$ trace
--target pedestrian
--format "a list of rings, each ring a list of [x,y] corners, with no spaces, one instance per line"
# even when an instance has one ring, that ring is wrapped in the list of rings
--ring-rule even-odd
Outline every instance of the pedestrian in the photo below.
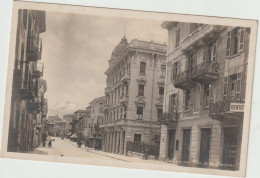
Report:
[[[48,143],[49,149],[52,145],[52,140],[50,139]]]

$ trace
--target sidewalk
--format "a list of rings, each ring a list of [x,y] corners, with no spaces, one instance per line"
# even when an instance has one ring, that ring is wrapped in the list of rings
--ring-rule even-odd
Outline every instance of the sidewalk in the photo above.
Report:
[[[128,162],[138,162],[153,163],[151,164],[158,163],[164,163],[164,162],[156,160],[144,160],[136,157],[132,157],[124,155],[117,154],[105,152],[100,150],[96,150],[93,148],[85,148],[83,144],[80,149],[84,149],[89,152],[92,153],[115,159]],[[66,139],[64,139],[64,140],[73,145],[76,147],[78,147],[76,142],[73,142]]]

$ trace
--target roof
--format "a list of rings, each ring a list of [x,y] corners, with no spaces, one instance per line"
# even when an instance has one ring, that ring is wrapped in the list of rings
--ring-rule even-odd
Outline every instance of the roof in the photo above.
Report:
[[[111,59],[114,59],[118,57],[124,50],[128,45],[127,38],[126,40],[125,35],[121,40],[119,44],[114,48],[112,52]]]
[[[101,97],[96,98],[92,100],[89,104],[91,105],[97,103],[102,103],[100,102],[104,103],[106,99],[106,97],[105,96],[101,96]]]
[[[49,121],[47,122],[58,121],[62,121],[62,119],[57,116],[48,116],[47,120]]]
[[[122,60],[128,53],[128,52],[133,51],[141,51],[150,53],[154,53],[164,55],[166,55],[167,50],[167,46],[166,43],[162,43],[151,41],[144,41],[136,39],[133,39],[117,57],[118,58],[113,59],[114,61],[112,65],[109,65],[109,67],[105,72],[105,74],[107,74],[117,65],[115,64]],[[111,61],[110,59],[109,63]]]
[[[78,109],[78,110],[74,112],[74,114],[81,113],[88,113],[89,111],[85,109]]]

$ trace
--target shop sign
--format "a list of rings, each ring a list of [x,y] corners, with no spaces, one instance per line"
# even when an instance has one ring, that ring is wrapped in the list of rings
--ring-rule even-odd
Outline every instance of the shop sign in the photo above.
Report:
[[[230,111],[233,112],[244,112],[244,103],[230,103]]]

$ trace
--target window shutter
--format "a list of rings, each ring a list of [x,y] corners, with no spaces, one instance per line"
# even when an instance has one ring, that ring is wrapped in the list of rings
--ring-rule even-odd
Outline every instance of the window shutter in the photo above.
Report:
[[[210,101],[214,101],[213,88],[211,83],[209,86],[209,97]]]
[[[204,91],[204,86],[202,83],[200,86],[200,106],[203,107]]]
[[[203,52],[203,61],[208,61],[209,60],[208,51],[208,47],[206,45]]]
[[[231,45],[231,32],[230,30],[227,34],[227,43],[226,56],[229,57],[230,55],[230,53],[231,49],[230,51]]]
[[[187,110],[185,109],[186,99],[185,101],[186,95],[186,90],[183,90],[183,111]]]
[[[194,90],[192,89],[190,89],[190,99],[189,108],[191,111],[194,107],[193,103],[195,102],[193,101],[194,99],[194,93],[193,95]]]
[[[223,94],[224,100],[227,100],[228,86],[228,77],[225,77],[224,80],[224,90]]]
[[[212,58],[212,62],[215,62],[216,60],[216,43],[215,41],[213,45]]]
[[[169,95],[169,101],[168,112],[170,110],[171,104],[171,95]]]
[[[239,101],[240,101],[241,95],[240,96],[241,90],[241,82],[242,74],[240,73],[236,74],[238,75],[237,79],[236,88],[236,100]]]
[[[197,64],[197,56],[195,52],[192,57],[193,62],[191,67],[198,65]]]
[[[242,27],[240,29],[240,37],[239,50],[242,51],[244,47],[244,43],[245,33],[245,29],[246,28]]]

